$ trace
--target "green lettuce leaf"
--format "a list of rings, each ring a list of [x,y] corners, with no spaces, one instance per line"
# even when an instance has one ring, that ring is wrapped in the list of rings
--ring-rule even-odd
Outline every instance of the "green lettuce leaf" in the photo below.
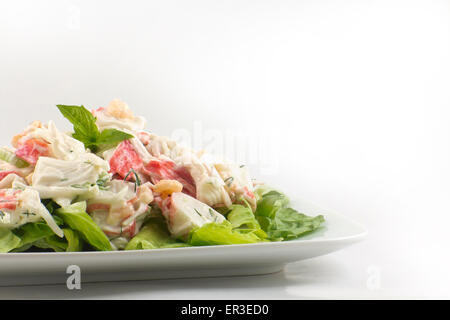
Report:
[[[78,252],[82,251],[83,247],[83,243],[80,235],[77,231],[69,229],[63,229],[64,235],[64,240],[55,235],[36,241],[33,245],[39,248],[44,249],[51,249],[57,252]]]
[[[298,212],[291,208],[283,208],[278,210],[268,226],[266,230],[270,238],[274,240],[280,240],[284,241],[296,239],[318,229],[325,220],[323,216],[321,215],[315,217],[311,217]]]
[[[57,252],[72,251],[82,251],[82,241],[77,231],[69,229],[63,229],[64,235],[64,239],[58,238],[46,223],[38,222],[25,224],[13,232],[19,237],[21,241],[17,248],[12,251],[17,252],[23,252],[28,250],[32,247],[35,247],[43,249],[51,249]],[[62,225],[63,223],[62,219],[54,215],[54,217],[58,225]]]
[[[192,230],[190,234],[188,239],[188,243],[193,246],[206,246],[221,245],[244,244],[257,243],[262,241],[260,237],[253,233],[252,232],[240,231],[237,229],[233,229],[233,225],[228,221],[224,221],[223,223],[212,223],[206,224],[199,228]]]
[[[262,194],[261,193],[259,200],[257,204],[257,209],[255,215],[257,216],[258,220],[261,225],[261,227],[265,230],[271,219],[275,216],[276,212],[282,208],[287,206],[290,201],[288,197],[283,194],[275,190],[271,190],[267,192]],[[267,221],[264,217],[268,217]]]
[[[15,233],[19,236],[21,240],[20,247],[25,247],[33,244],[38,241],[54,235],[54,233],[50,227],[46,223],[40,222],[34,223],[28,223],[15,230]]]
[[[68,229],[63,229],[64,234],[65,238],[67,241],[67,246],[66,251],[69,252],[78,252],[82,251],[83,247],[83,241],[82,241],[80,233],[74,230]]]
[[[82,251],[82,241],[78,232],[70,229],[63,229],[64,234],[64,238],[62,239],[55,235],[47,225],[40,223],[30,223],[20,228],[17,232],[22,234],[20,247],[12,251],[17,252],[23,252],[28,250],[32,247],[36,247],[42,249],[50,249],[59,252],[77,252]]]
[[[7,253],[19,247],[20,247],[21,239],[10,230],[5,228],[0,228],[0,253]]]
[[[227,219],[231,224],[233,229],[242,233],[253,233],[257,236],[262,239],[267,239],[267,234],[262,230],[260,225],[250,207],[246,207],[242,205],[232,205],[229,212],[227,215]]]
[[[16,253],[25,252],[29,250],[33,247],[33,244],[30,244],[20,247],[14,249],[9,252]]]
[[[63,252],[67,251],[68,246],[67,242],[60,238],[56,236],[51,236],[46,238],[38,240],[32,244],[34,245],[32,246],[42,249],[50,249],[56,252]]]
[[[165,222],[162,217],[152,217],[147,219],[145,224],[140,231],[128,244],[124,250],[146,250],[166,248],[176,248],[189,246],[187,244],[178,241],[172,238],[169,232]]]
[[[259,189],[258,200],[259,198],[257,209],[255,215],[263,230],[267,233],[268,237],[272,241],[286,241],[296,239],[319,228],[325,221],[324,217],[321,215],[315,217],[311,217],[298,212],[292,208],[288,208],[289,200],[285,195],[275,190]]]
[[[60,208],[55,211],[56,215],[63,219],[64,223],[74,230],[78,231],[83,239],[94,248],[101,251],[111,251],[112,249],[111,245],[108,238],[96,223],[92,219],[86,212],[86,202],[79,202],[65,208]]]
[[[14,233],[22,240],[18,248],[14,249],[14,252],[22,252],[26,251],[32,247],[37,243],[45,242],[45,239],[52,236],[59,237],[55,236],[51,228],[44,222],[37,222],[33,223],[28,223],[14,230]],[[60,225],[63,223],[61,219],[57,217],[54,217],[58,225]]]

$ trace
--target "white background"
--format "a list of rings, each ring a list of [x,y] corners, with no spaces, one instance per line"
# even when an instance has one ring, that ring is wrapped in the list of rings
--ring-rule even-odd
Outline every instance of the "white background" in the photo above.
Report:
[[[74,298],[203,299],[284,298],[450,298],[450,201],[450,2],[429,0],[351,1],[300,0],[228,1],[0,1],[0,135],[3,144],[34,119],[55,119],[62,128],[65,124],[55,108],[56,104],[83,104],[89,107],[103,106],[116,97],[126,100],[136,113],[147,117],[149,130],[168,136],[177,130],[217,130],[225,137],[235,134],[258,152],[256,158],[248,159],[254,175],[326,208],[340,212],[364,224],[371,233],[366,241],[338,253],[290,265],[284,273],[269,276],[223,279],[178,280],[84,285],[81,292],[70,292],[60,286],[0,289],[0,298]]]

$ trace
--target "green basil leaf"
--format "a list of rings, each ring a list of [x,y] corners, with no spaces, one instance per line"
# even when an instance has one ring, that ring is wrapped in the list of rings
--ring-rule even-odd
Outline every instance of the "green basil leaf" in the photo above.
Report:
[[[127,140],[133,138],[133,135],[120,131],[116,129],[106,129],[101,132],[101,133],[97,140],[97,144],[100,145],[116,145],[121,142],[125,140]]]
[[[88,147],[91,151],[96,152],[100,146],[114,146],[122,141],[133,138],[133,136],[127,133],[114,129],[106,129],[100,132],[96,124],[96,119],[90,111],[83,106],[57,105],[58,108],[65,118],[69,120],[73,125],[74,131],[73,137],[83,143],[87,149]]]
[[[56,105],[65,118],[69,120],[73,124],[75,133],[74,136],[77,139],[85,143],[95,143],[98,138],[100,133],[96,124],[96,120],[92,113],[83,106]]]

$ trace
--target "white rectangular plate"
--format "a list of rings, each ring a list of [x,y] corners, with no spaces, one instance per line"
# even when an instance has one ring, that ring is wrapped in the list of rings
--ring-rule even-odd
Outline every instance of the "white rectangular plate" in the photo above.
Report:
[[[326,221],[324,227],[309,235],[294,241],[224,246],[198,247],[120,252],[45,253],[14,253],[0,254],[0,286],[65,283],[68,277],[67,270],[68,266],[73,265],[79,266],[81,271],[81,279],[83,283],[93,282],[161,279],[222,276],[256,275],[274,273],[283,270],[286,264],[330,253],[360,241],[366,236],[365,228],[343,216],[317,207],[304,201],[293,201],[292,207],[301,212],[310,215],[324,214]]]

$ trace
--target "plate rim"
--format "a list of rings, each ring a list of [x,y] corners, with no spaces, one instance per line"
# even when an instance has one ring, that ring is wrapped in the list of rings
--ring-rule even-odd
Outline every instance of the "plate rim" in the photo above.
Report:
[[[13,258],[48,257],[60,258],[65,257],[87,257],[114,256],[122,256],[133,255],[137,253],[144,255],[149,255],[153,253],[170,253],[206,251],[215,250],[224,250],[241,249],[263,247],[294,247],[314,244],[333,243],[354,243],[362,241],[367,238],[369,233],[367,228],[362,224],[339,213],[334,212],[327,210],[323,210],[342,219],[347,223],[351,224],[360,229],[358,233],[326,239],[298,239],[287,241],[266,242],[246,244],[219,245],[207,246],[198,246],[174,248],[164,248],[140,250],[116,251],[94,251],[72,252],[24,252],[0,253],[0,260],[8,257]]]

